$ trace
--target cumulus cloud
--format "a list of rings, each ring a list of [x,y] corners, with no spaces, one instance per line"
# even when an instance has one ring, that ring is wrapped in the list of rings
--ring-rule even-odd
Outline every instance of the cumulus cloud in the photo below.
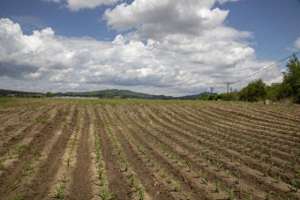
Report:
[[[225,86],[224,82],[229,81],[244,80],[250,74],[259,70],[264,66],[271,64],[271,61],[260,61],[256,59],[255,51],[248,43],[250,33],[237,30],[223,24],[230,11],[215,8],[216,0],[188,0],[184,1],[178,0],[135,0],[131,4],[121,3],[113,9],[106,10],[105,17],[109,26],[117,30],[126,30],[126,34],[121,32],[113,41],[101,41],[89,38],[70,38],[59,36],[50,28],[35,31],[30,35],[23,34],[20,25],[8,19],[0,19],[0,26],[0,79],[21,80],[28,81],[32,80],[39,81],[43,88],[55,88],[55,90],[88,90],[110,88],[131,89],[139,91],[160,94],[178,95],[202,92],[213,86],[218,92]],[[275,67],[256,74],[252,79],[261,78],[270,82],[281,76],[279,69]],[[248,82],[244,82],[233,87],[239,88]]]
[[[222,4],[229,2],[235,2],[240,0],[218,0],[219,3]]]
[[[74,11],[78,11],[82,9],[93,9],[99,6],[106,5],[112,5],[116,3],[121,0],[44,0],[42,1],[57,3],[61,3],[66,5],[70,10]]]
[[[297,49],[300,49],[300,36],[295,42],[295,44],[294,44]]]
[[[196,0],[188,0],[184,1],[180,0],[151,0],[147,1],[141,0],[134,0],[131,4],[123,3],[112,9],[108,9],[105,13],[104,17],[111,28],[118,30],[128,30],[133,28],[137,29],[139,34],[144,36],[159,39],[157,38],[163,39],[162,37],[171,34],[185,34],[196,35],[205,30],[209,30],[222,25],[228,14],[228,11],[222,10],[218,8],[212,8],[215,2],[211,0],[206,0],[202,1]]]

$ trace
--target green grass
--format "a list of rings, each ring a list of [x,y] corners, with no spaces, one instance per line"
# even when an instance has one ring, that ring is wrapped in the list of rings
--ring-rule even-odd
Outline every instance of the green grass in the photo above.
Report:
[[[143,99],[114,99],[80,98],[45,98],[47,97],[39,98],[32,98],[10,97],[0,97],[0,107],[12,107],[28,105],[52,104],[69,104],[92,105],[105,105],[110,104],[108,105],[137,104],[148,104],[157,105],[172,104],[189,105],[196,106],[219,105],[234,105],[247,108],[249,106],[259,107],[264,104],[258,103],[237,102],[223,101],[212,101],[190,100],[178,100],[174,99],[170,100]],[[286,108],[286,105],[276,104],[267,106],[269,107],[273,107],[275,108],[282,107]],[[292,109],[299,106],[292,104],[289,109]]]
[[[61,185],[57,186],[54,196],[55,199],[62,200],[65,198],[65,188],[64,184],[59,184]]]
[[[11,200],[24,200],[24,199],[21,195],[17,195]]]
[[[15,153],[18,155],[20,155],[26,150],[27,146],[25,145],[17,144],[19,145],[16,145],[15,149]]]
[[[48,101],[46,98],[32,98],[14,97],[0,97],[0,108],[17,107],[21,107],[27,105],[36,105],[41,104]]]
[[[29,176],[33,174],[33,170],[34,170],[32,161],[26,161],[25,165],[23,169],[23,176]]]
[[[16,98],[1,97],[0,98],[0,107],[3,107],[16,104],[17,100]]]

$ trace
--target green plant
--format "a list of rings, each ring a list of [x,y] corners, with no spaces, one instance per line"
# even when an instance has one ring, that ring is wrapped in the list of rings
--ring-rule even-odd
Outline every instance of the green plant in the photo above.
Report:
[[[26,161],[26,162],[23,169],[23,175],[26,176],[30,176],[33,172],[33,166],[32,161]]]
[[[47,122],[47,117],[46,116],[42,116],[40,117],[36,119],[35,118],[36,123],[42,123],[42,124]]]
[[[253,198],[252,194],[248,194],[247,200],[253,200]]]
[[[228,193],[229,193],[229,200],[235,200],[235,194],[233,189],[230,189]]]
[[[16,144],[15,151],[17,154],[18,155],[20,155],[26,150],[27,146],[22,144],[18,144],[17,146]]]
[[[102,200],[110,200],[114,199],[113,195],[108,191],[107,190],[103,190],[102,192],[101,190],[100,196]]]
[[[175,192],[179,192],[181,188],[180,184],[177,182],[173,181],[172,185],[173,189]]]
[[[239,92],[240,100],[253,102],[265,99],[265,98],[267,94],[266,90],[266,86],[264,82],[262,80],[258,80],[253,82],[252,82],[249,84]]]
[[[17,195],[11,200],[24,200],[24,199],[21,195]]]
[[[295,192],[299,191],[297,190],[300,189],[300,180],[296,179],[292,179],[291,182],[291,184],[294,188]]]
[[[64,184],[61,184],[57,186],[56,189],[54,196],[55,199],[63,200],[65,197],[65,188]]]
[[[215,192],[218,193],[219,193],[219,182],[217,180],[215,183]]]
[[[145,196],[144,198],[144,193],[145,193],[143,188],[139,188],[138,191],[139,200],[144,200]]]

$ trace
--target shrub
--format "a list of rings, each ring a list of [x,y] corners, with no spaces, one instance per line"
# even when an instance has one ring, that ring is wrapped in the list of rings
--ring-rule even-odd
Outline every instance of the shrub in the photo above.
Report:
[[[249,84],[239,92],[239,99],[245,101],[253,102],[261,100],[264,100],[266,97],[267,96],[266,87],[265,83],[261,80],[257,80],[257,81],[252,82]]]

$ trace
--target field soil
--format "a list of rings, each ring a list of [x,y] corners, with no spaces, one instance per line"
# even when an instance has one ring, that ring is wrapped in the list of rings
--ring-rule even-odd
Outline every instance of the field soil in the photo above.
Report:
[[[300,107],[296,105],[285,105],[277,104],[271,105],[223,102],[172,101],[99,100],[26,100],[23,105],[20,99],[16,106],[12,103],[0,106],[0,200],[49,200],[53,199],[80,200],[224,200],[300,200]]]

